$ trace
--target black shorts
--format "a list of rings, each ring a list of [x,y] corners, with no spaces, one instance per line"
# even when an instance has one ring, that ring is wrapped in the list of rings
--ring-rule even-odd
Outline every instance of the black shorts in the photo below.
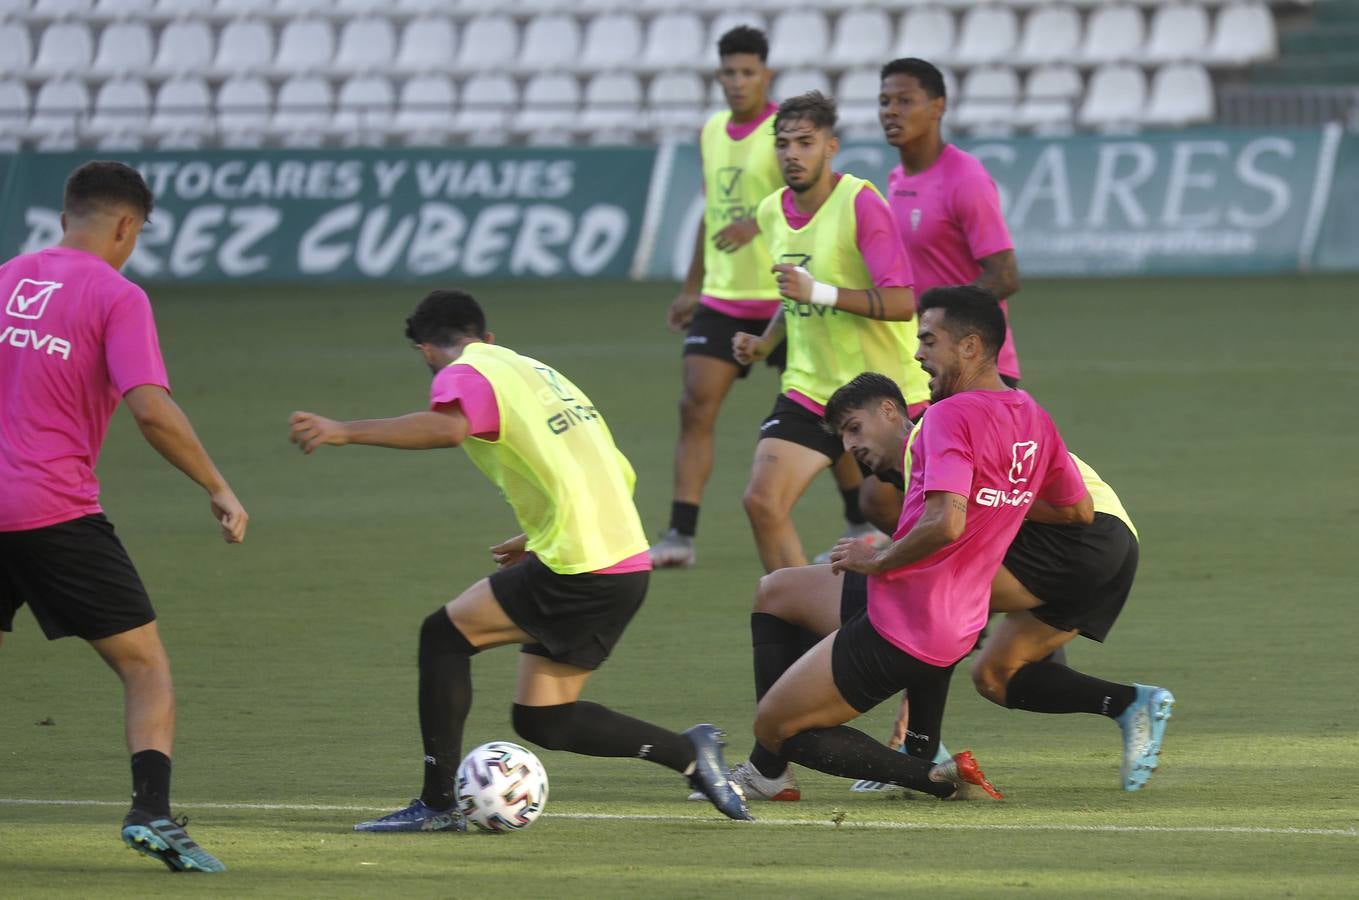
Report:
[[[38,529],[0,533],[0,631],[12,631],[15,610],[27,603],[49,641],[73,635],[92,642],[148,624],[157,618],[142,581],[108,519],[101,512]]]
[[[922,711],[938,712],[940,719],[954,666],[940,667],[931,665],[910,655],[881,636],[871,623],[865,608],[843,623],[835,636],[832,648],[832,674],[834,683],[841,696],[860,713],[866,713],[883,701],[905,689],[911,698],[913,725],[918,704]]]
[[[1139,557],[1138,542],[1126,524],[1115,516],[1097,512],[1091,525],[1048,525],[1026,521],[1010,546],[1004,559],[1004,565],[1027,590],[1044,603],[1030,611],[1041,621],[1062,631],[1078,630],[1087,638],[1102,642],[1117,618],[1132,588]]]
[[[732,343],[734,336],[739,332],[762,334],[770,319],[739,319],[705,306],[700,305],[691,321],[684,342],[683,355],[702,355],[724,360],[739,368],[739,379],[748,376],[752,366],[739,364],[733,356]],[[765,360],[765,364],[782,372],[786,363],[786,342],[781,342]]]
[[[534,638],[535,643],[522,646],[523,652],[546,657],[554,661],[589,670],[597,669],[607,658],[642,603],[649,583],[649,572],[602,575],[594,574],[561,575],[554,572],[533,555],[523,561],[490,575],[489,582],[494,595],[511,622]]]
[[[846,571],[842,577],[842,590],[840,608],[840,621],[842,625],[866,610],[868,601],[867,576],[861,573]]]
[[[813,450],[826,456],[835,464],[844,452],[842,440],[838,435],[831,434],[824,426],[824,419],[780,393],[771,412],[760,427],[760,438],[776,438],[786,440]]]

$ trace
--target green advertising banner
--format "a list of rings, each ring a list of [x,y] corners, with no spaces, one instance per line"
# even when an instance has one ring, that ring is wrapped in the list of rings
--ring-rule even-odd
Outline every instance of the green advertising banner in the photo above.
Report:
[[[1359,226],[1352,211],[1345,223],[1345,247],[1334,253],[1335,235],[1323,232],[1323,223],[1341,223],[1339,215],[1326,216],[1334,193],[1332,179],[1342,135],[1336,130],[1208,130],[1122,136],[1079,135],[1070,137],[959,141],[960,146],[981,158],[996,181],[1023,274],[1052,276],[1253,273],[1307,270],[1317,264],[1359,269]],[[643,241],[654,248],[646,270],[650,277],[680,279],[687,267],[702,209],[696,147],[682,144],[663,156],[672,160],[664,210],[653,214],[656,233]],[[886,191],[887,174],[899,159],[884,142],[844,142],[835,166],[869,179]],[[1349,169],[1351,181],[1359,176],[1359,157]],[[1318,260],[1318,246],[1328,249]]]
[[[156,209],[125,272],[133,279],[190,281],[336,279],[344,280],[509,277],[622,277],[632,265],[656,152],[654,148],[596,149],[508,149],[162,152],[115,156],[141,170],[156,197]],[[0,226],[0,245],[5,257],[50,245],[58,239],[62,184],[70,171],[93,154],[21,154],[0,160],[5,216]]]

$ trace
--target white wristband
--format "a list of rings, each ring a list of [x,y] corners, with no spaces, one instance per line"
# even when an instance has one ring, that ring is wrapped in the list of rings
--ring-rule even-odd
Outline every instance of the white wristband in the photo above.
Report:
[[[811,305],[834,307],[838,305],[838,288],[832,285],[820,282],[813,278],[810,300]],[[810,274],[804,267],[797,267],[797,271],[811,278]]]

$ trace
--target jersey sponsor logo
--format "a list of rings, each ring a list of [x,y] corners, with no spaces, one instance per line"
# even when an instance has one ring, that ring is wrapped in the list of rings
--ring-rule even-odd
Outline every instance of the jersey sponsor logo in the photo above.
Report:
[[[1027,482],[1035,464],[1038,445],[1036,441],[1023,441],[1012,444],[1012,459],[1008,474],[1009,479],[1012,484]]]
[[[601,418],[595,407],[576,404],[548,418],[547,424],[552,433],[558,435],[565,433],[575,426],[592,421],[597,421]]]
[[[63,283],[22,278],[16,285],[6,306],[6,313],[11,316],[29,320],[38,320],[44,313],[48,302],[56,290],[62,287]]]
[[[732,198],[740,181],[743,171],[741,167],[728,166],[717,169],[717,185],[724,198]]]
[[[1033,499],[1034,495],[1032,491],[1016,489],[1008,492],[1002,489],[990,488],[983,487],[978,489],[974,499],[977,504],[981,506],[996,508],[1003,507],[1020,507],[1028,505]]]
[[[21,349],[28,349],[47,353],[47,355],[60,355],[64,360],[69,360],[71,352],[71,345],[67,340],[33,330],[7,325],[0,333],[0,345],[7,345]]]

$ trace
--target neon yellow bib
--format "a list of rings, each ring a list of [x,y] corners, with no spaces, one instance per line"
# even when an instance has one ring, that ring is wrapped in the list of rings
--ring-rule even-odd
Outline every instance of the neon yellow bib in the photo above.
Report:
[[[1140,539],[1137,530],[1117,495],[1109,485],[1103,481],[1096,471],[1073,453],[1068,453],[1076,465],[1091,496],[1095,511],[1115,516],[1124,522],[1135,537]]]
[[[914,359],[917,343],[915,321],[884,322],[826,307],[782,301],[787,333],[787,364],[782,381],[783,391],[796,390],[823,406],[834,391],[863,372],[872,371],[886,375],[898,383],[909,405],[929,399],[928,378]],[[762,200],[756,218],[774,261],[803,266],[819,281],[845,289],[866,290],[874,286],[857,244],[856,197],[861,189],[871,190],[884,204],[875,187],[868,182],[845,173],[810,221],[800,229],[790,228],[782,210],[786,187]]]
[[[635,470],[615,445],[604,419],[584,393],[551,367],[502,347],[476,342],[467,347],[456,363],[470,365],[492,385],[500,415],[500,434],[494,442],[470,437],[463,445],[474,464],[499,488],[528,538],[527,548],[558,574],[575,574],[604,569],[649,548],[632,496]]]
[[[734,220],[753,218],[760,201],[783,184],[775,153],[771,121],[764,122],[740,141],[731,139],[726,130],[731,117],[730,110],[711,116],[702,131],[700,141],[705,189],[705,222],[707,242],[704,247],[704,270],[703,294],[726,300],[771,300],[779,297],[767,245],[758,238],[733,253],[719,251],[712,243],[712,238]]]

